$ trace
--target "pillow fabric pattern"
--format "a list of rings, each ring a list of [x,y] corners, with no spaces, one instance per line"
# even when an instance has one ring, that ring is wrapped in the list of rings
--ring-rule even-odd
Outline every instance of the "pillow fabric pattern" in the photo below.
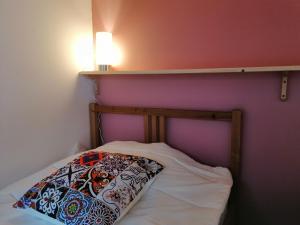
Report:
[[[164,167],[159,163],[148,158],[117,153],[112,153],[100,151],[89,151],[81,155],[49,176],[43,179],[24,194],[14,205],[15,208],[31,209],[38,212],[47,217],[49,217],[68,225],[91,225],[95,224],[104,225],[112,225],[123,216],[136,200],[141,197],[143,189],[150,186],[156,175],[162,171]]]

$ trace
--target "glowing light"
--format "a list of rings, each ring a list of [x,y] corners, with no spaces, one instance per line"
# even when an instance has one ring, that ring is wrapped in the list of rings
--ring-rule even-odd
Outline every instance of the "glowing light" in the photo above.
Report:
[[[113,43],[112,50],[112,66],[117,66],[121,64],[123,60],[123,53],[121,49],[117,43]]]
[[[97,32],[96,35],[96,64],[99,65],[112,65],[113,57],[113,51],[112,38],[112,34],[108,32]]]
[[[93,39],[91,34],[87,35],[81,35],[77,37],[74,41],[73,48],[75,62],[78,67],[79,70],[82,71],[94,70],[93,55]]]

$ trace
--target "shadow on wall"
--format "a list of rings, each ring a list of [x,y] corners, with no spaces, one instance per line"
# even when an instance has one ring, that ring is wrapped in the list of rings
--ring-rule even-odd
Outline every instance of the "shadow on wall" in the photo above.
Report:
[[[238,209],[238,217],[237,219],[238,225],[243,225],[243,222],[240,221],[247,221],[247,224],[266,225],[272,225],[272,223],[268,222],[264,216],[264,214],[260,212],[257,202],[255,200],[254,195],[249,187],[247,187],[247,184],[241,181],[239,184],[238,203],[237,201]]]

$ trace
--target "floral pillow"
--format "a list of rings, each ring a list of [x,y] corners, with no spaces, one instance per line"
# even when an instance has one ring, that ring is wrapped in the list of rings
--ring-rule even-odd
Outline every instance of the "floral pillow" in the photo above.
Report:
[[[145,189],[149,187],[157,174],[161,172],[164,167],[156,161],[143,157],[98,151],[90,151],[81,155],[35,185],[22,196],[14,205],[15,208],[21,208],[35,212],[47,218],[51,218],[62,223],[69,225],[91,225],[95,224],[108,225],[112,225],[123,216],[141,196]]]

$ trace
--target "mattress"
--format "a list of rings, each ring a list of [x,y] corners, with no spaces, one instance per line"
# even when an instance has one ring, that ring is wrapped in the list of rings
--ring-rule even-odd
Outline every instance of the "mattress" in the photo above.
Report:
[[[163,164],[165,168],[142,198],[118,224],[123,225],[172,225],[176,224],[180,225],[184,224],[193,225],[219,225],[228,200],[232,184],[232,178],[228,169],[220,167],[212,167],[198,163],[183,153],[162,143],[144,144],[133,142],[127,142],[115,141],[102,146],[96,149],[111,152],[115,152],[143,156],[153,159]],[[32,186],[41,179],[73,159],[79,155],[77,154],[61,160],[34,174],[8,186],[0,191],[0,224],[11,225],[45,225],[50,223],[41,219],[28,214],[23,210],[12,208],[12,204],[19,198]]]

